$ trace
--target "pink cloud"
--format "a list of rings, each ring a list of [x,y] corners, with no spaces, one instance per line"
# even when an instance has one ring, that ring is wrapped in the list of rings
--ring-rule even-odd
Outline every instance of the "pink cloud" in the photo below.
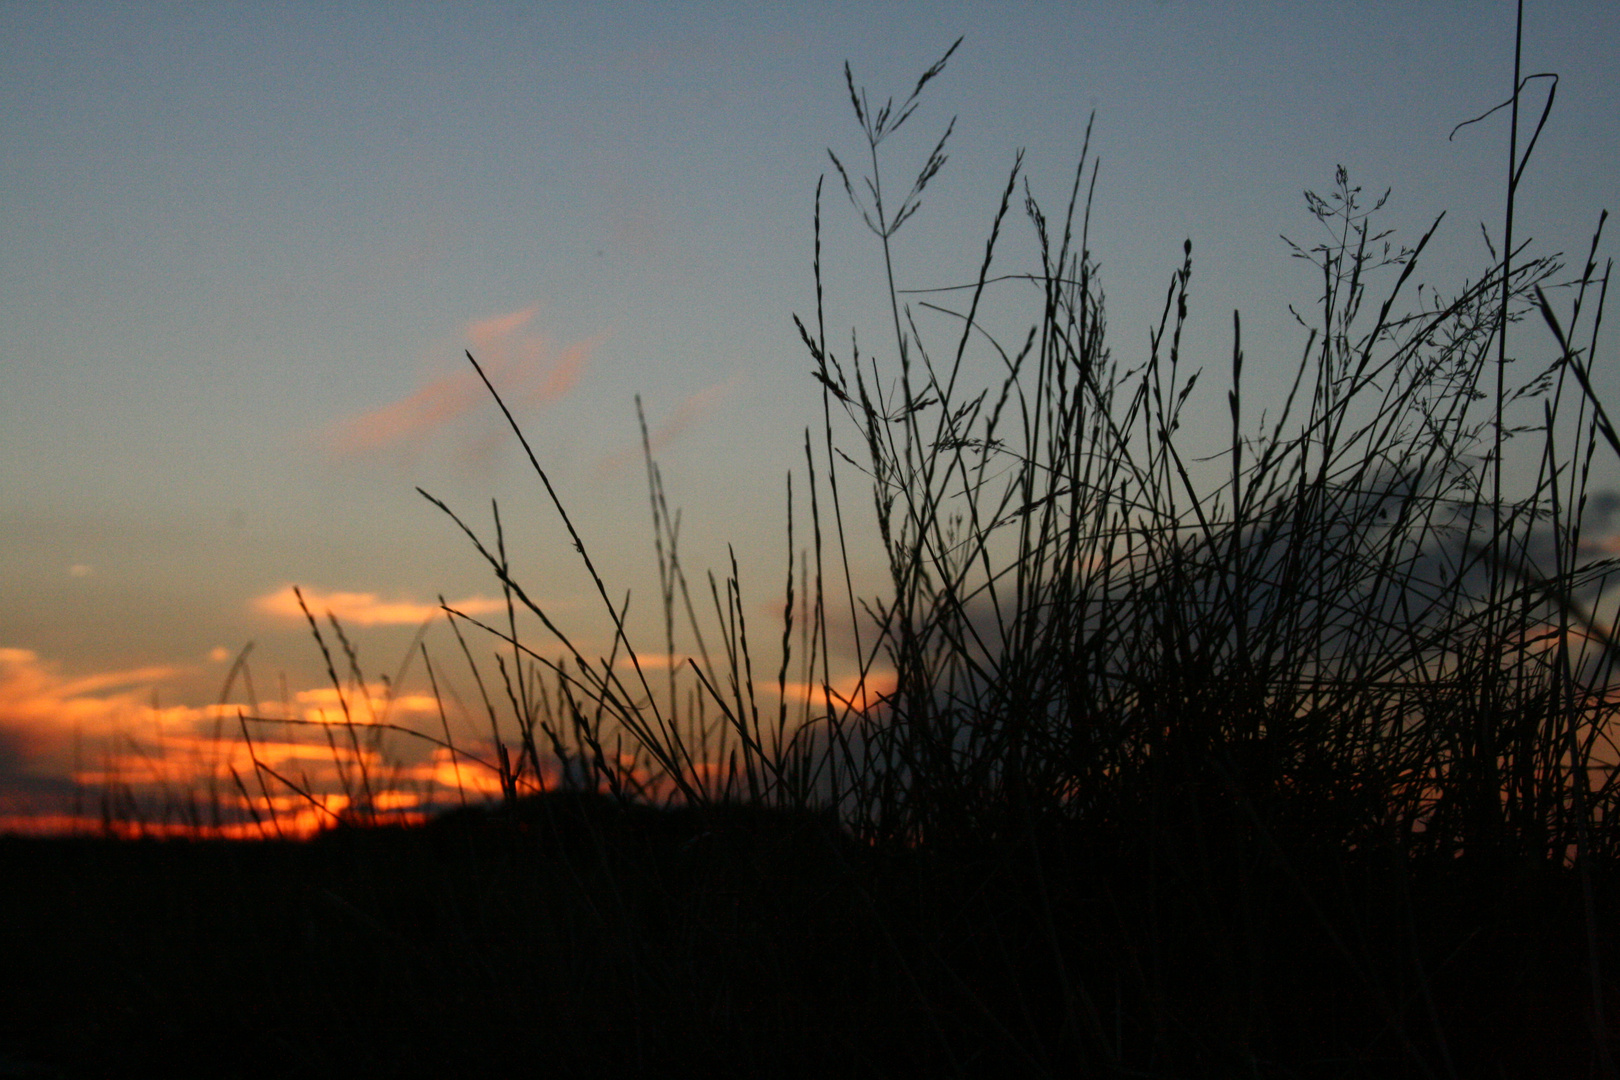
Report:
[[[469,349],[510,406],[549,404],[567,395],[577,384],[588,358],[607,339],[605,333],[557,349],[548,336],[527,329],[539,310],[535,304],[525,309],[466,325],[464,337]],[[478,409],[494,412],[488,391],[469,364],[450,374],[433,379],[399,400],[335,422],[327,431],[323,441],[336,454],[347,457],[364,456],[393,449],[418,447],[426,438]]]
[[[652,453],[656,455],[715,411],[739,386],[741,379],[735,375],[722,382],[713,384],[682,399],[662,422],[648,432],[648,440]],[[601,471],[605,473],[617,472],[641,457],[641,447],[635,447],[610,456],[602,462]]]

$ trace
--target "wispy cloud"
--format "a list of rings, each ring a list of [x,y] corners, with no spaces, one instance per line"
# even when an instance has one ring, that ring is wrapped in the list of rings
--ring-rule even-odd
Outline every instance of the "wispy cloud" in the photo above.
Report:
[[[466,325],[464,341],[509,405],[531,407],[551,403],[567,395],[576,385],[590,356],[607,339],[605,333],[558,348],[546,334],[529,329],[539,309],[533,306]],[[403,398],[339,421],[326,430],[323,441],[330,451],[342,457],[363,457],[385,452],[417,449],[427,439],[476,409],[489,409],[488,392],[469,365],[425,383]]]
[[[304,602],[312,613],[318,616],[329,612],[341,622],[359,626],[398,625],[417,625],[437,617],[441,612],[439,605],[411,600],[382,600],[373,592],[324,592],[318,589],[302,588]],[[303,621],[305,617],[293,585],[288,585],[252,600],[252,609],[275,617]],[[457,610],[470,615],[489,614],[505,610],[504,600],[476,596],[449,603]]]
[[[678,438],[704,420],[737,390],[742,380],[740,376],[734,376],[695,392],[682,399],[661,422],[649,430],[648,441],[651,451],[655,455],[670,445]],[[599,470],[604,473],[617,473],[641,456],[641,447],[622,451],[603,460]]]

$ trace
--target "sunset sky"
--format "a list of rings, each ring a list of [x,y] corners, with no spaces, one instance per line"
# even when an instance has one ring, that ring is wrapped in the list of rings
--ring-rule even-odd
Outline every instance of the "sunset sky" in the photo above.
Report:
[[[821,174],[828,338],[893,355],[879,250],[844,197],[826,151],[867,169],[842,65],[875,97],[902,96],[959,35],[965,40],[885,154],[892,185],[903,188],[954,115],[948,162],[895,245],[901,287],[956,285],[972,278],[1015,152],[1049,215],[1061,212],[1090,113],[1100,170],[1092,226],[1116,356],[1140,358],[1187,238],[1194,258],[1188,362],[1228,371],[1233,308],[1242,309],[1253,399],[1277,399],[1305,341],[1287,306],[1309,310],[1318,281],[1278,237],[1321,242],[1301,192],[1330,189],[1339,164],[1372,196],[1394,188],[1382,220],[1408,243],[1448,211],[1417,280],[1453,292],[1489,263],[1480,225],[1500,240],[1508,114],[1448,134],[1509,96],[1514,5],[1502,2],[891,4],[72,4],[0,1],[0,815],[62,806],[76,753],[87,777],[107,744],[163,749],[179,770],[244,645],[260,702],[319,709],[325,667],[291,589],[350,630],[368,679],[395,672],[440,595],[471,613],[494,611],[500,587],[457,527],[414,490],[422,486],[483,532],[498,498],[516,578],[594,651],[607,649],[593,586],[516,442],[464,358],[470,349],[506,396],[608,584],[659,651],[652,535],[634,400],[640,394],[694,580],[737,555],[749,608],[765,641],[783,589],[785,474],[803,468],[803,428],[820,422],[820,394],[791,315],[813,316],[812,213]],[[1536,251],[1584,256],[1601,209],[1620,209],[1620,8],[1607,0],[1527,3],[1523,69],[1560,74],[1556,105],[1526,176],[1516,231]],[[1033,229],[1019,216],[1005,229],[998,269],[1035,268]],[[408,673],[398,721],[437,725],[418,669]],[[460,654],[441,620],[426,640],[448,669]],[[1620,402],[1620,372],[1600,355],[1599,389]],[[1545,365],[1551,345],[1525,324],[1525,357]]]

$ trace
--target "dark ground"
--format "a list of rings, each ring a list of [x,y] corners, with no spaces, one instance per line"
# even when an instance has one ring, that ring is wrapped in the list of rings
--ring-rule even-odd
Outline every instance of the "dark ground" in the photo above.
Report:
[[[1314,1077],[1601,1077],[1582,881],[1571,871],[1520,866],[1378,869],[1342,859],[1202,858],[1123,860],[1102,844],[1043,837],[1038,861],[1015,842],[881,855],[828,829],[825,819],[733,808],[720,813],[620,811],[595,798],[559,796],[511,818],[470,814],[415,831],[347,830],[308,844],[0,838],[0,1075],[419,1076],[445,1075],[910,1076],[1017,1074]],[[1608,1030],[1616,1030],[1613,876],[1596,875],[1593,898]]]

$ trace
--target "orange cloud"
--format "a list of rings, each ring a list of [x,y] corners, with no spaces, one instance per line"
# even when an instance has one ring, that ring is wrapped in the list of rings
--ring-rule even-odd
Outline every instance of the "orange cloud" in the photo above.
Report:
[[[627,656],[618,657],[617,665],[620,669],[631,670],[638,666],[644,671],[655,670],[667,670],[684,668],[691,657],[683,654],[648,653],[637,650],[634,662]]]
[[[303,835],[329,824],[369,792],[364,804],[391,818],[466,795],[481,798],[500,789],[489,748],[476,742],[456,754],[380,724],[396,724],[411,730],[437,730],[440,702],[422,692],[393,693],[380,681],[344,690],[360,738],[331,726],[343,719],[337,691],[327,686],[291,691],[288,702],[262,701],[243,711],[237,704],[159,705],[152,693],[158,683],[184,673],[176,667],[151,667],[67,677],[31,650],[0,647],[0,832],[99,831],[105,823],[98,807],[111,796],[114,831],[130,835]],[[561,773],[553,766],[548,777],[555,784]]]
[[[606,333],[556,349],[548,336],[527,330],[539,309],[533,305],[519,311],[468,324],[463,335],[471,351],[509,405],[543,405],[562,398],[575,387],[590,355],[606,340]],[[395,448],[413,446],[476,409],[493,408],[482,381],[470,365],[426,383],[404,398],[339,421],[327,430],[323,442],[339,456],[362,456]]]
[[[408,718],[412,716],[432,721],[438,716],[440,702],[430,695],[418,693],[391,693],[390,688],[381,684],[371,683],[363,686],[346,688],[342,695],[333,687],[325,686],[296,692],[293,696],[293,709],[284,711],[313,723],[339,723],[343,721],[345,703],[354,719],[365,722],[390,722],[408,725]]]
[[[811,704],[815,706],[851,710],[863,714],[877,707],[897,690],[898,681],[893,672],[872,670],[863,678],[856,674],[838,680],[830,686],[789,681],[783,688],[784,696],[789,702]],[[756,685],[761,692],[774,692],[777,684],[761,682]]]
[[[388,602],[380,600],[375,593],[349,592],[325,593],[315,589],[303,588],[304,602],[316,617],[329,612],[341,622],[361,626],[392,625],[417,625],[437,617],[442,612],[438,605],[405,600]],[[253,600],[252,607],[259,612],[277,617],[303,621],[305,616],[292,585]],[[492,614],[506,609],[503,600],[481,597],[471,597],[449,605],[468,615]]]
[[[287,688],[281,700],[201,705],[158,705],[153,688],[184,671],[160,666],[65,677],[31,650],[0,648],[0,831],[98,831],[105,826],[125,835],[201,835],[241,837],[307,835],[343,816],[405,821],[464,800],[484,800],[500,792],[496,747],[475,737],[453,750],[437,743],[441,702],[429,694],[373,682],[344,687]],[[616,763],[630,785],[657,802],[677,798],[674,783],[632,753]],[[581,782],[581,758],[568,765],[545,753],[524,772],[522,791]],[[874,689],[893,682],[889,673],[872,673],[862,690],[854,680],[833,688],[831,705],[850,697],[870,709]],[[730,776],[720,761],[690,764],[691,779],[719,791]],[[788,686],[790,699],[829,701],[821,686]],[[650,654],[642,659],[649,669],[680,664],[686,657]],[[382,605],[363,597],[367,611],[410,610],[424,605]],[[294,601],[283,614],[304,617]],[[342,723],[345,701],[354,727]],[[312,609],[334,598],[315,595]]]
[[[40,659],[32,650],[0,647],[0,728],[15,733],[31,732],[46,739],[67,735],[75,729],[107,730],[131,710],[150,710],[150,693],[152,686],[182,674],[179,668],[160,666],[101,673],[74,679],[61,677],[53,665]]]
[[[150,667],[68,678],[30,649],[0,648],[0,828],[12,828],[13,818],[65,814],[75,798],[73,770],[78,748],[91,753],[95,744],[111,737],[140,715],[152,716],[159,724],[194,724],[203,714],[198,710],[156,707],[151,696],[155,685],[183,673],[171,667]]]
[[[1620,554],[1620,534],[1613,534],[1600,538],[1587,538],[1583,539],[1580,546],[1583,553],[1594,554]]]

